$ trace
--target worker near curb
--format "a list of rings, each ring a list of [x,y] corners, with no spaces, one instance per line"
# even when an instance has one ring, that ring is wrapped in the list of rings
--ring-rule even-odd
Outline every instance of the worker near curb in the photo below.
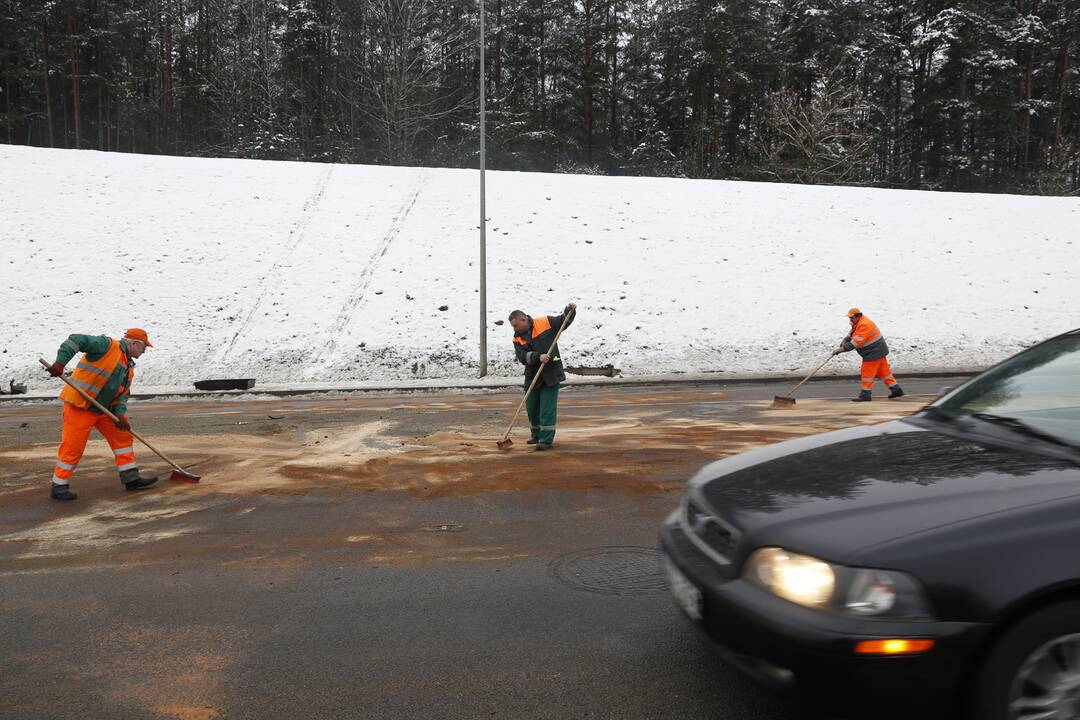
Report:
[[[69,482],[84,452],[91,430],[95,428],[103,435],[111,447],[122,483],[127,491],[139,490],[156,483],[157,477],[141,477],[135,460],[132,435],[126,413],[136,360],[151,344],[144,329],[133,328],[126,331],[122,339],[118,340],[105,336],[73,334],[58,348],[55,363],[47,370],[51,376],[61,377],[65,367],[77,353],[84,353],[70,377],[72,382],[117,416],[116,424],[67,384],[60,394],[63,404],[63,431],[52,480],[51,497],[58,500],[73,500],[78,496],[70,490]]]
[[[527,443],[536,445],[536,450],[541,451],[551,449],[556,431],[558,394],[560,385],[566,378],[558,347],[551,348],[553,340],[565,324],[568,328],[576,317],[576,304],[570,303],[565,308],[562,315],[532,317],[519,310],[512,311],[508,319],[515,332],[513,340],[517,360],[525,366],[524,384],[527,389],[538,371],[543,375],[526,401],[526,408],[531,427],[531,436]],[[573,311],[574,315],[567,316]]]
[[[861,378],[861,389],[857,397],[851,399],[854,403],[872,401],[872,389],[876,379],[882,379],[890,390],[889,399],[902,397],[904,393],[893,375],[887,359],[889,351],[885,338],[875,323],[863,314],[859,308],[852,308],[847,312],[852,331],[845,337],[840,347],[832,354],[836,355],[854,350],[862,357]]]

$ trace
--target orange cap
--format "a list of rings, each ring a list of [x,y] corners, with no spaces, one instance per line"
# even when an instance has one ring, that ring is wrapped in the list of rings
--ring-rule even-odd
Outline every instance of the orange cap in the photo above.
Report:
[[[857,315],[861,315],[862,313],[860,309],[856,307],[851,307],[846,315],[850,318]]]
[[[124,337],[142,342],[148,347],[153,347],[148,338],[148,336],[145,330],[138,328],[130,328],[125,331]]]

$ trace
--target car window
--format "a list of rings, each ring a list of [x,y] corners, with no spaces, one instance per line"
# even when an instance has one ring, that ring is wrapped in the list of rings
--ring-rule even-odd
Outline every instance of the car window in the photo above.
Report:
[[[955,416],[968,415],[1014,419],[1035,430],[1080,446],[1080,332],[1075,332],[1051,340],[1016,356],[936,402],[934,406]]]

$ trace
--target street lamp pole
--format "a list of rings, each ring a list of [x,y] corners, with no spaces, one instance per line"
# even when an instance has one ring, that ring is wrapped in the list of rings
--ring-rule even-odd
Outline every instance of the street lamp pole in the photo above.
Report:
[[[485,180],[486,160],[485,137],[486,124],[485,101],[485,31],[484,27],[485,11],[485,0],[479,0],[479,48],[480,52],[479,105],[479,131],[480,135],[479,154],[480,182],[480,330],[479,377],[487,376],[487,327],[486,323],[487,305],[486,270],[486,191]]]

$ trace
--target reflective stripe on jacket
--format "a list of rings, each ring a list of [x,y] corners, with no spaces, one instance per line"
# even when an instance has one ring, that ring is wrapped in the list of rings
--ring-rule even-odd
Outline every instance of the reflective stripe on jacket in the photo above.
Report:
[[[121,341],[103,336],[72,335],[61,347],[58,358],[64,365],[64,355],[68,359],[78,351],[84,352],[70,378],[75,385],[116,414],[126,414],[126,402],[129,395],[135,365],[128,356]],[[98,412],[83,396],[66,384],[60,394],[61,399],[77,407]]]
[[[877,325],[863,314],[842,346],[846,350],[855,349],[864,360],[878,360],[888,355],[889,351],[886,341]]]

